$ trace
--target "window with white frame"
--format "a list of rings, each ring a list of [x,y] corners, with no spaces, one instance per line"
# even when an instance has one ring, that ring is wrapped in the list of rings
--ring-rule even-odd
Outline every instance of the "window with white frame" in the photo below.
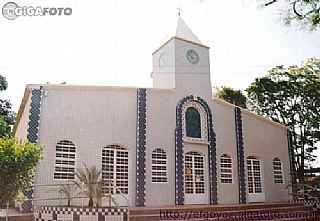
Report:
[[[263,192],[262,185],[261,163],[261,162],[258,158],[253,156],[249,156],[247,159],[247,163],[248,181],[248,193],[251,194],[257,193],[261,193]]]
[[[182,117],[183,117],[182,121],[183,133],[183,139],[193,142],[193,141],[200,142],[207,142],[208,133],[207,124],[207,114],[205,110],[201,104],[195,101],[194,101],[186,103],[183,107],[182,112],[183,113]]]
[[[102,189],[104,193],[113,194],[128,194],[128,181],[129,183],[128,176],[128,150],[118,145],[110,145],[103,148],[102,153],[102,177],[103,185]]]
[[[196,108],[192,107],[188,107],[186,110],[185,114],[186,126],[186,135],[189,137],[197,138],[201,138],[201,118],[200,114]]]
[[[232,177],[233,179],[232,172],[232,158],[226,154],[223,154],[220,159],[220,173],[221,183],[232,183]]]
[[[162,149],[158,148],[152,151],[152,182],[155,183],[165,183],[168,181],[167,174],[167,159],[166,152]]]
[[[70,141],[66,140],[62,140],[57,143],[56,148],[55,169],[54,175],[54,179],[67,180],[73,180],[75,177],[76,156],[76,146]]]
[[[279,184],[283,184],[283,177],[282,164],[279,158],[275,158],[273,161],[273,169],[274,179],[274,183]]]

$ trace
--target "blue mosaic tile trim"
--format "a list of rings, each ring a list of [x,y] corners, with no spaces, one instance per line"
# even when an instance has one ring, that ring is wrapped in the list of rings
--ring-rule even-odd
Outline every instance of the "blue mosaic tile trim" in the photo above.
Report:
[[[239,107],[235,107],[235,124],[236,136],[237,156],[238,169],[239,179],[239,203],[244,204],[246,203],[246,187],[245,172],[245,168],[244,149],[243,137],[242,128],[242,121],[241,110]]]
[[[176,146],[175,150],[176,170],[176,174],[175,178],[176,184],[175,199],[176,205],[183,205],[184,203],[184,150],[183,138],[182,117],[182,109],[185,103],[190,102],[197,102],[202,105],[205,110],[207,114],[208,136],[208,143],[209,141],[208,150],[209,174],[209,186],[210,204],[217,204],[217,180],[216,157],[216,136],[213,129],[212,117],[212,113],[206,101],[199,97],[195,97],[191,95],[180,100],[177,105],[176,110],[176,140],[175,144]]]
[[[37,143],[38,141],[39,126],[40,120],[40,116],[41,98],[42,92],[41,94],[41,89],[32,89],[31,96],[31,102],[29,112],[29,119],[27,133],[27,138],[29,142],[33,143]],[[29,212],[32,211],[32,203],[31,199],[33,198],[33,188],[29,191],[24,193],[28,199],[29,200],[22,204],[22,207],[25,212]]]
[[[136,145],[136,206],[145,206],[145,166],[146,144],[146,89],[144,88],[139,88],[137,91],[137,130],[136,138],[137,136]]]
[[[208,148],[208,152],[209,172],[209,179],[210,199],[210,204],[217,204],[217,178],[216,157],[216,135],[214,132],[213,128],[213,124],[212,113],[210,108],[206,101],[199,97],[198,96],[197,100],[204,108],[206,110],[207,114],[208,135],[208,141],[209,143]]]
[[[40,119],[40,115],[41,95],[41,90],[39,89],[32,89],[31,103],[30,106],[29,120],[27,133],[27,137],[28,141],[33,143],[37,143],[38,139],[39,125]]]

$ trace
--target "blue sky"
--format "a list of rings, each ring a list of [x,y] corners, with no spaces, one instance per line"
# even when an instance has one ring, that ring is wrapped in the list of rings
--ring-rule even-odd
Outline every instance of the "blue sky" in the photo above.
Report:
[[[182,17],[202,42],[210,47],[212,84],[216,86],[226,85],[236,88],[244,89],[257,77],[263,75],[267,70],[276,65],[285,65],[300,64],[304,60],[311,57],[320,57],[320,32],[310,32],[301,30],[296,27],[286,27],[281,23],[278,8],[273,6],[266,9],[257,9],[257,0],[232,0],[220,1],[198,0],[139,0],[135,1],[123,0],[94,1],[58,0],[54,1],[42,0],[19,1],[16,4],[23,5],[61,7],[72,7],[74,13],[70,16],[52,17],[21,17],[11,22],[0,16],[0,73],[8,78],[9,86],[8,90],[0,95],[10,99],[13,105],[14,111],[18,109],[23,93],[25,85],[31,83],[59,83],[65,81],[70,84],[111,85],[151,87],[152,58],[151,53],[172,36],[176,27],[178,6],[182,8]],[[0,0],[1,7],[6,1]]]

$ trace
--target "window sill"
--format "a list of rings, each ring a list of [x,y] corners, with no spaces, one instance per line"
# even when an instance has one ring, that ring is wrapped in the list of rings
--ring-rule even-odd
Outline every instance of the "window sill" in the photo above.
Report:
[[[202,140],[204,139],[190,138],[185,138],[187,137],[183,138],[183,141],[187,143],[199,144],[204,145],[209,145],[208,141]]]
[[[156,185],[161,184],[159,185],[170,184],[168,182],[152,182],[152,184]]]

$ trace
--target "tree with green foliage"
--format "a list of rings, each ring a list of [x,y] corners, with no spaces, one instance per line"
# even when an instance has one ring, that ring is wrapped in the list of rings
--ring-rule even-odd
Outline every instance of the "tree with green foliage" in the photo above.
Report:
[[[218,92],[216,94],[217,97],[222,99],[237,106],[244,107],[242,108],[247,108],[246,102],[247,104],[247,99],[246,97],[241,90],[236,90],[230,87],[224,86],[220,88],[218,88]]]
[[[246,90],[249,100],[250,108],[260,115],[267,117],[274,121],[278,122],[287,126],[291,132],[292,136],[292,150],[294,154],[294,164],[296,173],[296,177],[300,183],[303,183],[304,171],[307,162],[314,161],[315,157],[312,152],[319,147],[320,135],[320,81],[319,77],[320,69],[320,59],[308,59],[302,66],[289,66],[291,67],[278,66],[269,70],[266,76],[256,79]]]
[[[41,157],[41,149],[38,145],[27,142],[23,143],[14,138],[4,137],[0,139],[0,205],[4,205],[8,202],[12,202],[19,192],[24,192],[30,190],[34,170]]]
[[[318,0],[289,0],[285,1],[275,0],[264,0],[263,2],[263,6],[266,6],[275,5],[277,2],[282,9],[283,6],[285,11],[286,10],[285,14],[285,18],[284,20],[286,24],[291,24],[292,22],[296,22],[304,27],[308,27],[310,30],[314,30],[320,27],[320,1]]]
[[[9,100],[5,99],[0,99],[0,137],[3,137],[9,135],[11,131],[11,126],[13,126],[15,122],[15,113],[11,110],[12,106]],[[5,77],[1,75],[0,76],[0,91],[5,91],[8,87],[8,83]]]

